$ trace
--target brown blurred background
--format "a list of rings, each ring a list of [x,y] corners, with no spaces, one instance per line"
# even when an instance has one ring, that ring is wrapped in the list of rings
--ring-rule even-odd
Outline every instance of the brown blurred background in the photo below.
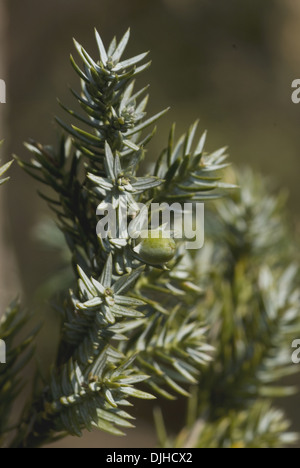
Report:
[[[73,102],[68,89],[69,84],[78,85],[68,59],[69,53],[74,51],[72,40],[73,35],[90,51],[96,52],[93,30],[95,25],[107,45],[115,34],[120,37],[130,25],[132,36],[127,56],[151,49],[152,67],[140,80],[140,85],[151,83],[149,112],[155,112],[171,105],[170,113],[160,122],[158,134],[149,149],[148,158],[155,158],[167,140],[167,133],[172,122],[176,120],[178,134],[186,129],[196,118],[200,117],[200,127],[209,129],[208,150],[226,145],[230,147],[231,160],[238,166],[248,165],[275,178],[277,189],[288,187],[290,194],[289,204],[293,218],[297,221],[298,215],[300,154],[300,107],[291,102],[291,82],[300,76],[300,3],[293,0],[164,0],[42,0],[0,0],[0,78],[5,79],[7,86],[7,105],[0,104],[0,139],[5,138],[6,142],[1,154],[2,159],[8,159],[13,152],[24,158],[29,158],[21,143],[30,136],[44,143],[54,143],[58,133],[53,122],[53,115],[61,113],[56,102],[57,96],[67,103]],[[0,221],[1,225],[0,252],[1,306],[14,296],[17,290],[21,292],[24,303],[36,308],[42,319],[46,321],[39,351],[42,360],[50,360],[57,322],[46,303],[46,288],[40,288],[54,273],[61,269],[62,256],[38,244],[33,234],[34,227],[50,212],[36,194],[37,185],[15,165],[11,172],[12,180],[0,193]],[[155,440],[150,409],[140,404],[135,412],[139,419],[137,430],[131,432],[127,439],[113,439],[98,433],[81,440],[64,441],[59,446],[128,446],[132,447],[153,446]],[[166,415],[170,417],[171,425],[181,427],[184,410],[177,412],[179,405],[166,405]],[[300,429],[299,414],[295,411],[300,399],[295,398],[288,401],[286,407],[296,429]]]

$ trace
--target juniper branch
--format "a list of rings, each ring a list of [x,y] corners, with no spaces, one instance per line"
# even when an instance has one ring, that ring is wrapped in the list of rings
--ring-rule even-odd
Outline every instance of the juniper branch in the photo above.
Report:
[[[71,64],[81,80],[81,92],[70,90],[81,108],[80,112],[61,106],[78,124],[66,122],[59,117],[55,119],[65,132],[58,147],[46,146],[31,140],[26,145],[33,157],[30,162],[18,161],[21,167],[38,181],[52,189],[54,196],[41,195],[55,215],[72,256],[73,269],[76,282],[73,289],[57,307],[62,313],[62,330],[57,362],[53,368],[51,380],[31,403],[13,446],[35,446],[66,432],[79,436],[84,428],[91,430],[94,426],[115,434],[121,433],[118,427],[129,427],[129,415],[120,408],[129,405],[128,397],[153,398],[152,394],[136,389],[136,384],[145,381],[154,393],[173,398],[175,393],[188,394],[187,385],[198,380],[200,368],[211,359],[211,347],[206,344],[205,329],[194,307],[186,308],[185,291],[189,291],[189,303],[198,302],[199,289],[178,266],[183,257],[179,245],[172,241],[159,240],[137,246],[124,233],[124,228],[118,216],[117,239],[109,236],[104,240],[96,236],[97,208],[105,211],[110,202],[119,214],[123,205],[128,204],[132,210],[127,224],[142,215],[138,203],[156,200],[179,200],[182,204],[187,198],[194,201],[208,199],[207,193],[221,187],[219,171],[225,166],[223,150],[208,156],[203,153],[204,137],[193,150],[196,125],[191,128],[181,143],[174,148],[170,138],[167,162],[159,161],[156,173],[138,177],[138,169],[146,153],[146,146],[155,133],[151,128],[166,111],[158,112],[154,117],[146,118],[146,89],[134,91],[135,77],[148,68],[149,62],[141,64],[147,53],[123,61],[123,56],[129,37],[129,30],[118,44],[114,39],[106,51],[100,36],[96,30],[99,58],[95,61],[83,47],[75,41],[75,46],[82,63],[80,68],[71,55]],[[153,282],[165,297],[166,304],[161,305],[157,297],[153,297]],[[177,301],[177,308],[169,307]]]

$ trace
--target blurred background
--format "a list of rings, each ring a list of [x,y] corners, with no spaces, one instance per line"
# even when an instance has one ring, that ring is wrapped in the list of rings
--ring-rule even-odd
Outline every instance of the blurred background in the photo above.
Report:
[[[93,29],[95,25],[107,45],[115,34],[119,39],[130,25],[132,36],[127,52],[128,56],[149,50],[154,64],[140,79],[140,86],[151,82],[149,114],[170,106],[172,110],[160,121],[158,134],[149,147],[148,159],[154,159],[166,143],[171,122],[176,121],[178,136],[196,119],[200,118],[200,128],[209,130],[208,151],[228,144],[231,160],[238,166],[249,165],[263,173],[274,177],[276,190],[287,187],[290,193],[289,204],[292,218],[297,229],[299,216],[298,205],[300,194],[299,174],[300,164],[300,106],[291,102],[291,82],[300,76],[300,3],[293,0],[166,0],[55,0],[50,2],[38,0],[0,0],[0,78],[5,79],[7,87],[7,104],[0,104],[0,139],[5,138],[5,146],[1,152],[1,160],[8,160],[13,152],[22,158],[29,158],[22,142],[31,137],[45,144],[55,142],[59,133],[53,122],[54,114],[62,115],[56,101],[56,97],[69,104],[73,101],[67,86],[72,85],[78,88],[77,79],[69,63],[69,53],[74,51],[72,36],[92,53],[96,53]],[[36,239],[36,226],[50,214],[47,207],[37,196],[38,185],[15,165],[11,171],[12,181],[0,192],[0,308],[4,307],[19,291],[25,304],[35,309],[46,324],[41,335],[39,352],[42,362],[51,359],[57,320],[48,305],[47,292],[56,286],[48,280],[56,273],[64,276],[63,259],[56,247],[49,249]],[[137,429],[129,433],[126,439],[111,438],[101,433],[89,435],[80,440],[70,439],[55,445],[63,447],[152,447],[155,443],[151,407],[138,403],[135,412],[139,418]],[[174,430],[181,427],[183,423],[185,402],[175,406],[166,404],[164,412]],[[295,429],[300,430],[300,416],[294,408],[300,407],[299,396],[284,403]],[[39,229],[39,237],[46,234]]]

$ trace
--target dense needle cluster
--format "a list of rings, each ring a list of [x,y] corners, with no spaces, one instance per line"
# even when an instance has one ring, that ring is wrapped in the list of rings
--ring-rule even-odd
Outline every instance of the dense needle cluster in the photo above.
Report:
[[[118,426],[128,427],[130,415],[122,408],[129,405],[128,397],[151,398],[159,394],[173,399],[177,393],[188,395],[188,384],[196,383],[202,366],[210,361],[212,348],[206,342],[204,321],[199,321],[197,309],[199,290],[188,273],[177,272],[183,256],[179,242],[152,239],[138,245],[125,235],[120,218],[117,214],[117,238],[109,236],[105,239],[96,236],[97,208],[104,211],[110,203],[118,214],[126,204],[130,209],[129,223],[140,215],[138,203],[166,201],[202,201],[219,196],[226,185],[220,182],[220,171],[226,166],[224,150],[208,155],[204,154],[205,133],[195,145],[197,123],[176,143],[173,126],[167,148],[158,160],[154,174],[138,175],[140,163],[145,157],[147,144],[154,135],[155,129],[146,132],[166,111],[147,119],[146,112],[147,97],[145,89],[135,91],[135,79],[150,63],[141,64],[147,54],[141,54],[130,59],[122,59],[129,37],[129,30],[118,44],[115,38],[106,50],[96,30],[99,58],[94,60],[83,47],[74,41],[81,61],[80,67],[71,56],[71,63],[81,81],[81,93],[71,90],[81,108],[81,113],[61,105],[71,117],[71,122],[56,119],[66,133],[57,149],[31,141],[25,146],[34,154],[31,163],[19,161],[21,166],[34,177],[54,191],[54,195],[40,193],[57,216],[57,221],[71,251],[77,284],[59,307],[62,315],[62,332],[57,363],[52,372],[50,386],[43,389],[43,398],[34,403],[36,433],[47,430],[45,436],[64,431],[78,436],[84,428],[90,429],[95,426],[116,434],[120,433]],[[135,388],[141,381],[151,392]]]

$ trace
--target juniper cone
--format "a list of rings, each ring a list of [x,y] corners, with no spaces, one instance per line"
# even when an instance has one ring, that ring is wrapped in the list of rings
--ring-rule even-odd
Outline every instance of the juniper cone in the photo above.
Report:
[[[163,238],[158,231],[158,238],[155,237],[156,233],[152,230],[149,230],[146,238],[143,238],[138,242],[137,246],[133,249],[141,260],[153,265],[159,265],[167,263],[173,259],[176,251],[176,244],[173,238]]]
[[[145,54],[124,59],[129,36],[128,30],[119,42],[114,38],[107,50],[96,30],[98,57],[92,58],[82,46],[74,41],[79,61],[71,56],[71,64],[80,79],[81,90],[71,90],[80,110],[73,110],[60,103],[67,119],[55,118],[63,131],[60,143],[57,147],[43,145],[32,140],[25,144],[31,155],[31,162],[16,160],[23,169],[47,188],[41,195],[53,213],[72,257],[74,285],[55,306],[61,315],[61,333],[56,360],[46,378],[37,369],[32,399],[27,402],[18,425],[11,425],[9,409],[20,387],[14,363],[22,349],[16,348],[11,356],[12,364],[3,368],[5,385],[0,385],[1,422],[0,431],[4,444],[14,447],[37,447],[67,435],[81,436],[83,430],[99,429],[119,436],[131,428],[133,419],[128,409],[136,399],[174,399],[180,395],[188,397],[189,408],[187,425],[174,441],[167,436],[161,413],[155,413],[160,446],[214,446],[221,447],[284,446],[295,441],[294,435],[287,432],[288,424],[283,414],[272,407],[272,397],[290,394],[291,388],[274,385],[277,380],[296,371],[296,366],[289,366],[289,339],[297,335],[300,325],[297,312],[299,275],[297,265],[291,267],[292,247],[291,237],[283,222],[282,202],[266,194],[264,181],[249,173],[230,184],[222,181],[223,171],[228,165],[225,147],[210,154],[205,152],[206,131],[197,137],[198,122],[194,123],[182,137],[176,140],[174,124],[171,129],[166,147],[157,159],[153,173],[141,175],[140,164],[147,156],[147,145],[155,133],[157,120],[165,114],[166,109],[149,118],[146,113],[147,89],[136,88],[135,79],[150,66]],[[225,195],[225,200],[207,204],[208,222],[206,247],[197,252],[187,251],[183,240],[152,238],[134,240],[126,235],[127,227],[141,216],[138,204],[210,202]],[[124,206],[130,206],[130,215],[125,222],[117,215],[117,236],[97,237],[98,210],[105,210],[111,204],[118,215]],[[13,305],[1,323],[0,336],[14,339],[17,332],[29,319]],[[25,343],[29,350],[19,368],[23,367],[30,356],[34,332]],[[270,233],[276,233],[276,245],[270,243]]]

